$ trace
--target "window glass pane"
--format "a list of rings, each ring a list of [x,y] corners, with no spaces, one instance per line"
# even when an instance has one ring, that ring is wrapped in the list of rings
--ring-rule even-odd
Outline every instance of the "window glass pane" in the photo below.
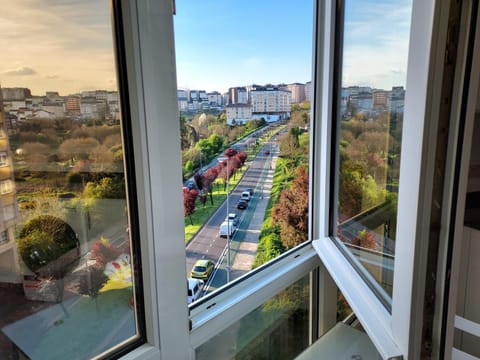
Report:
[[[0,64],[0,208],[0,359],[30,358],[35,359],[90,359],[119,345],[138,341],[143,321],[136,310],[135,296],[139,282],[132,259],[128,191],[124,170],[124,151],[120,119],[119,94],[116,83],[113,43],[109,2],[95,0],[72,2],[58,1],[34,2],[21,0],[3,8],[0,17],[0,48],[9,50],[4,52]]]
[[[253,2],[216,0],[204,3],[176,0],[176,13],[174,18],[178,89],[177,94],[181,135],[184,184],[185,236],[187,255],[186,273],[205,282],[203,294],[214,290],[307,240],[308,228],[308,166],[313,18],[313,0],[292,0],[280,2],[265,0]],[[206,270],[191,272],[198,260],[212,262]]]
[[[336,233],[347,251],[355,256],[354,262],[360,263],[365,275],[380,285],[377,290],[389,297],[392,291],[397,209],[397,201],[401,138],[405,92],[406,70],[412,0],[389,0],[380,2],[371,0],[354,1],[346,0],[343,5],[343,37],[340,43],[339,87],[337,91],[336,116],[338,136],[337,151],[337,179],[336,188],[337,200]]]
[[[299,360],[326,359],[361,359],[378,360],[382,359],[375,346],[351,309],[340,290],[337,291],[337,323],[298,356],[294,359]]]
[[[455,348],[475,357],[480,359],[480,338],[474,335],[467,332],[462,331],[458,329],[454,329],[454,348]]]
[[[211,359],[292,359],[308,347],[309,331],[309,276],[307,275],[267,301],[247,315],[198,348],[196,350],[196,360]]]

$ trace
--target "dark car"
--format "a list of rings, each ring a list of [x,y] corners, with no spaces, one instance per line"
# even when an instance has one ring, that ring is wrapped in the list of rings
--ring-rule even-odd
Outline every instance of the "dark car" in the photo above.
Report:
[[[237,209],[241,209],[242,210],[247,208],[248,206],[248,202],[244,200],[239,200],[237,203]]]
[[[250,197],[251,195],[252,197],[254,192],[252,188],[248,188],[244,191],[248,191],[250,193]]]

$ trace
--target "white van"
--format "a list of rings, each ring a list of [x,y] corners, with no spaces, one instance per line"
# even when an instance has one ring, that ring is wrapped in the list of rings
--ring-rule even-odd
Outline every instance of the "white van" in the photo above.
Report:
[[[230,238],[233,235],[237,228],[234,224],[233,220],[228,220],[230,221],[225,221],[220,225],[219,234],[220,237],[227,237],[227,233]]]
[[[190,304],[200,298],[202,294],[204,282],[203,280],[191,278],[187,278],[187,303]]]
[[[243,191],[241,195],[241,199],[243,200],[250,201],[251,197],[250,192],[248,191]]]

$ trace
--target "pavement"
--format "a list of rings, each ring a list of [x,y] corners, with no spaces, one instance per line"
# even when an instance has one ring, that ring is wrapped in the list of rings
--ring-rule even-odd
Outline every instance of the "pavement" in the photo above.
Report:
[[[251,270],[256,254],[261,229],[265,216],[266,209],[270,198],[270,194],[277,157],[272,155],[271,166],[267,173],[259,201],[257,202],[255,211],[252,217],[247,230],[245,236],[236,252],[230,273],[231,281],[245,274]]]

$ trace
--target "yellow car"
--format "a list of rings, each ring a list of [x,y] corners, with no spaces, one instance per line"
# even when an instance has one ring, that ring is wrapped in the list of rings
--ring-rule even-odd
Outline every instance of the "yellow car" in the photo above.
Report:
[[[190,276],[193,278],[202,279],[202,280],[206,280],[210,277],[214,270],[215,266],[214,262],[208,259],[200,259],[202,260],[197,260],[192,268]]]

